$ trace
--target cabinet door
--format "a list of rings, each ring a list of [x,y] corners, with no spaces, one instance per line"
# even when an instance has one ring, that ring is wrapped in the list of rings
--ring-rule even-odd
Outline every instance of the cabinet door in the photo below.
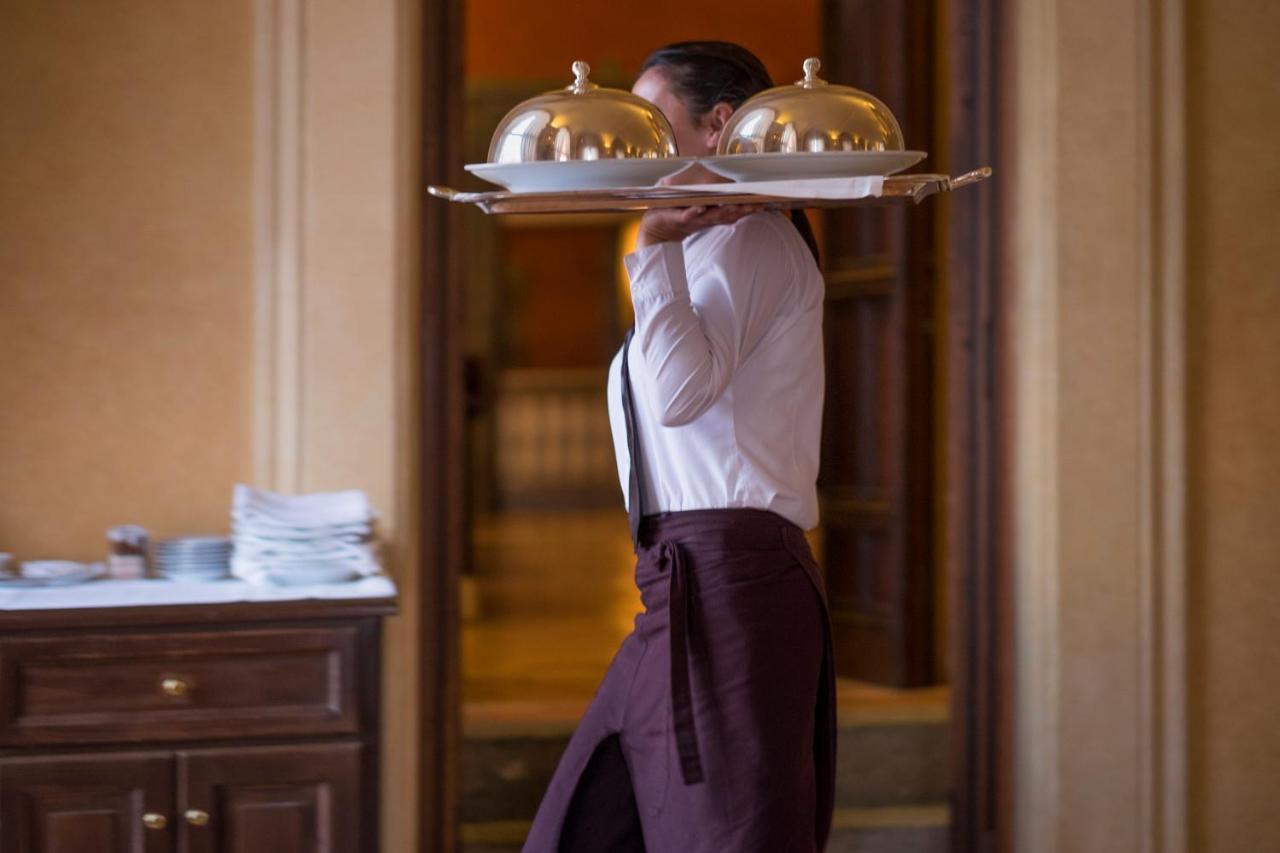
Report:
[[[362,783],[361,745],[357,743],[214,749],[182,752],[178,756],[180,850],[184,853],[352,853],[370,849],[374,818],[366,813],[365,787]]]
[[[166,853],[172,849],[172,756],[168,753],[129,753],[0,759],[0,849],[6,853]]]

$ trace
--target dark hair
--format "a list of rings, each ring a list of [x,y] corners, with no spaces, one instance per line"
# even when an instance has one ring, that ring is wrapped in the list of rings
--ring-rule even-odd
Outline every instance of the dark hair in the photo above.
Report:
[[[749,97],[773,86],[773,81],[760,59],[741,45],[720,41],[687,41],[668,45],[655,51],[647,57],[641,68],[641,73],[659,67],[667,76],[675,93],[693,116],[700,118],[721,102],[730,104],[735,110]],[[817,261],[819,257],[817,242],[807,216],[803,210],[796,208],[790,212],[792,222]]]

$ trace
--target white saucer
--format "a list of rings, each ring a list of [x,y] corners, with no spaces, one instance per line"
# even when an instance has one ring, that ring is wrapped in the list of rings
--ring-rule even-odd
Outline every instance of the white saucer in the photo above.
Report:
[[[532,192],[619,188],[652,186],[660,179],[683,169],[694,160],[690,157],[670,157],[666,158],[629,158],[586,161],[553,161],[518,163],[490,163],[465,165],[467,171],[486,181],[497,184],[513,192]]]
[[[724,155],[700,158],[699,162],[711,170],[735,181],[765,181],[830,177],[835,178],[875,176],[886,176],[903,170],[921,161],[927,156],[927,152],[915,151],[833,151]]]
[[[88,564],[65,561],[47,560],[49,561],[33,561],[23,564],[23,574],[0,576],[0,586],[19,587],[62,586],[78,584],[98,579],[106,574],[105,564],[99,563]],[[26,574],[29,569],[33,574]]]

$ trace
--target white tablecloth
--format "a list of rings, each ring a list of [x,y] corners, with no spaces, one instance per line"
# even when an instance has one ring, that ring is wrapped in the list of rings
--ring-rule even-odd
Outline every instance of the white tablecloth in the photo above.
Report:
[[[0,588],[0,610],[34,610],[148,606],[315,600],[339,600],[389,598],[396,595],[395,583],[387,576],[373,576],[350,582],[315,586],[281,587],[235,580],[204,582],[169,580],[101,580],[61,587]]]

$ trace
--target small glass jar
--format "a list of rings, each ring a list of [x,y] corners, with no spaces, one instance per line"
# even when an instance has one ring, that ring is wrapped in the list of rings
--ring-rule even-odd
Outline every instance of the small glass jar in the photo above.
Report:
[[[108,550],[107,568],[109,577],[121,580],[134,580],[148,577],[148,551],[149,533],[145,528],[135,525],[120,525],[107,530]]]

